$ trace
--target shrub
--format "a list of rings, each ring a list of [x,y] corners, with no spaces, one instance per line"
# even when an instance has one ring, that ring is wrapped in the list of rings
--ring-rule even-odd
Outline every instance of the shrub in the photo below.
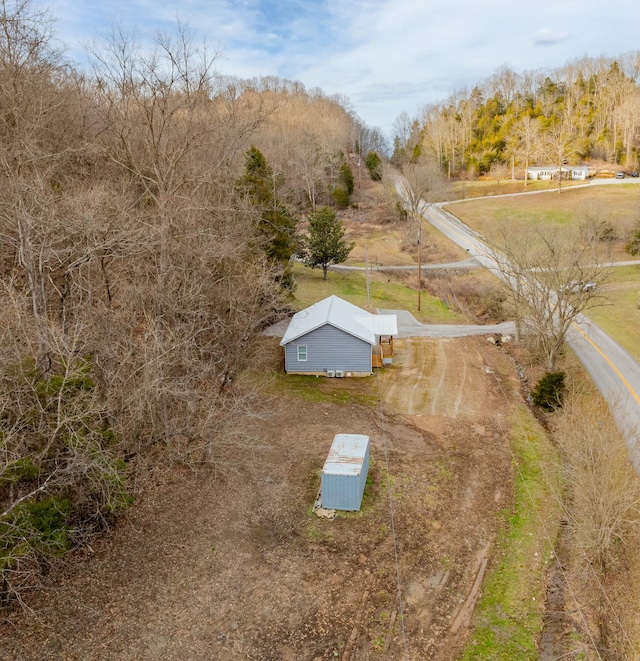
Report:
[[[640,252],[640,220],[636,226],[633,230],[631,234],[630,238],[625,247],[627,253],[633,256],[637,256]]]
[[[350,196],[348,192],[344,187],[340,186],[335,186],[332,191],[332,196],[335,202],[336,206],[340,209],[344,209],[348,207],[350,199]]]
[[[562,371],[546,373],[537,383],[532,393],[532,397],[534,404],[546,411],[551,412],[558,408],[562,407],[565,387],[564,380],[566,374]]]
[[[373,181],[380,181],[382,178],[382,162],[380,156],[375,152],[369,152],[365,160],[365,164]]]

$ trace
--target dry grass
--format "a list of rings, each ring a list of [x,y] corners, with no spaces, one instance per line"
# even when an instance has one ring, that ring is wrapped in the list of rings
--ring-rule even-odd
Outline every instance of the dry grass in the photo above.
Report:
[[[604,261],[627,261],[634,259],[625,252],[625,246],[630,230],[639,217],[640,197],[640,185],[618,185],[613,186],[596,186],[564,191],[562,195],[550,194],[476,200],[453,205],[448,209],[454,214],[489,238],[495,235],[500,225],[511,224],[516,228],[526,225],[534,225],[542,228],[575,227],[587,216],[599,218],[612,224],[615,229],[615,240],[603,245]],[[640,358],[640,266],[624,266],[611,269],[601,290],[607,304],[591,310],[586,314],[636,358]]]
[[[638,519],[640,480],[629,459],[625,440],[619,432],[610,410],[573,353],[568,353],[565,365],[568,387],[567,411],[553,415],[554,433],[565,455],[563,466],[569,488],[565,518],[570,521],[570,560],[565,571],[571,587],[566,607],[579,631],[589,621],[592,636],[608,647],[612,658],[637,658],[640,650],[640,623],[637,617],[637,604],[640,600],[640,570],[637,551],[639,530]],[[607,559],[606,568],[599,565],[598,558],[604,548]],[[613,538],[608,540],[602,533],[610,534]]]
[[[588,215],[596,215],[614,226],[617,238],[612,244],[612,261],[629,260],[623,248],[629,231],[638,218],[638,209],[640,205],[640,185],[617,185],[615,186],[597,186],[564,190],[561,196],[552,192],[545,194],[495,198],[470,201],[453,205],[448,210],[487,237],[493,236],[501,224],[508,223],[520,224],[520,223],[533,224],[541,228],[550,227],[565,227],[576,226]]]
[[[403,222],[385,225],[378,225],[366,222],[348,221],[344,223],[347,230],[346,238],[357,242],[346,264],[351,265],[365,266],[365,247],[368,254],[369,265],[373,267],[387,265],[417,265],[418,255],[418,247],[408,222]],[[469,254],[432,227],[429,223],[425,222],[422,229],[423,263],[447,263],[467,259]]]
[[[599,307],[589,311],[588,315],[591,319],[630,353],[636,360],[640,360],[640,265],[635,266],[628,266],[611,269],[610,276],[602,289],[602,293],[608,299],[609,305]]]

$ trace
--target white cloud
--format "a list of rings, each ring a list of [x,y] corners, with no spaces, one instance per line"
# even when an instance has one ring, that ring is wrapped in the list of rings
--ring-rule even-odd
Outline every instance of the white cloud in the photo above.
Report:
[[[569,36],[569,32],[554,32],[547,28],[542,28],[535,33],[534,38],[534,44],[542,46],[549,46],[554,45],[566,40]]]

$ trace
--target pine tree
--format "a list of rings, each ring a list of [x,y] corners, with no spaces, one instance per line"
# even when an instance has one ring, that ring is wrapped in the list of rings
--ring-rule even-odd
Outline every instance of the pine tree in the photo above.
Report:
[[[336,211],[328,207],[322,207],[313,213],[309,214],[309,232],[306,242],[305,264],[313,268],[321,265],[324,279],[328,280],[328,265],[342,263],[347,259],[356,242],[349,242],[344,241],[345,229],[341,220],[337,218]]]
[[[247,196],[260,211],[260,221],[258,226],[263,242],[263,248],[269,260],[283,264],[283,283],[290,283],[289,260],[298,248],[297,220],[284,203],[280,192],[284,182],[282,176],[275,174],[262,153],[257,147],[251,146],[245,155],[245,174],[237,183],[239,192]]]
[[[382,177],[382,161],[379,155],[375,152],[369,152],[365,160],[365,164],[370,174],[371,178],[375,181],[381,181]]]

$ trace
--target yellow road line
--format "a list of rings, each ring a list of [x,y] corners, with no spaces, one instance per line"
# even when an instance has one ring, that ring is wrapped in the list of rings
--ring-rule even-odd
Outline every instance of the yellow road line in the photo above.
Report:
[[[599,353],[619,378],[638,404],[640,405],[640,397],[631,385],[609,358],[582,329],[580,329],[576,323],[572,324],[594,349]],[[463,238],[463,235],[459,234],[460,230],[456,226],[451,226],[450,229],[453,233]]]
[[[573,325],[578,331],[602,357],[616,374],[627,389],[640,406],[640,397],[636,392],[631,385],[603,351],[598,346],[575,322]]]

